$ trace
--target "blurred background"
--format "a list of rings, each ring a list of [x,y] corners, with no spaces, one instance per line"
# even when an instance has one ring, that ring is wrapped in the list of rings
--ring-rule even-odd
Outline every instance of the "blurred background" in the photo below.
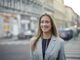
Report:
[[[12,60],[8,58],[11,57],[13,58],[13,60],[20,60],[20,58],[24,58],[21,60],[26,60],[25,56],[27,54],[25,53],[27,49],[25,49],[27,42],[29,42],[31,37],[34,35],[37,29],[35,29],[39,26],[37,26],[39,18],[43,13],[47,13],[51,15],[55,22],[59,36],[65,41],[65,51],[67,60],[80,60],[80,46],[79,48],[80,42],[80,15],[78,13],[77,14],[73,8],[67,5],[65,5],[65,1],[63,0],[0,0],[0,49],[1,47],[0,51],[1,55],[0,53],[0,60]],[[17,55],[16,56],[16,57],[13,56]],[[16,52],[15,54],[13,53]],[[77,5],[76,3],[75,5]],[[22,48],[23,50],[21,50]],[[24,51],[24,54],[23,52]]]

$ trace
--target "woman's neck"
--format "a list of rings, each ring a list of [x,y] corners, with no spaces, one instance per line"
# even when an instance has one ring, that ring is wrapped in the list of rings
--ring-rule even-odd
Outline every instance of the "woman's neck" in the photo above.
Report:
[[[43,33],[42,38],[47,39],[51,38],[52,34],[50,33]]]

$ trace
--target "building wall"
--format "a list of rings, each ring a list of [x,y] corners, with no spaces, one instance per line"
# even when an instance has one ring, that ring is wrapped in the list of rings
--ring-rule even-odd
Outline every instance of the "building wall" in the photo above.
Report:
[[[66,12],[66,21],[68,22],[67,26],[68,24],[68,27],[77,25],[78,27],[78,14],[76,14],[72,8],[67,6],[65,6]]]
[[[3,31],[3,18],[0,14],[0,39],[2,37]]]
[[[80,16],[78,16],[78,27],[80,27]]]
[[[62,28],[65,27],[64,23],[66,22],[65,19],[66,18],[65,13],[64,0],[54,0],[53,3],[54,10],[54,14],[53,14],[55,18],[56,22],[58,28]]]
[[[15,18],[14,15],[15,14],[9,13],[0,13],[0,20],[1,18],[0,25],[0,33],[1,31],[0,35],[3,37],[6,37],[8,33],[12,33],[13,29],[12,31],[13,21],[12,23],[13,19],[11,18]],[[14,27],[14,29],[15,29],[15,28]],[[16,32],[16,31],[15,30],[15,32]]]
[[[74,18],[74,13],[73,9],[67,6],[65,6],[66,12],[66,19],[68,27],[72,26],[72,22]]]
[[[33,26],[35,31],[36,27],[35,28],[36,24],[34,23],[37,23],[41,14],[46,13],[46,12],[50,14],[55,22],[55,23],[58,29],[59,28],[63,28],[68,26],[69,25],[70,27],[71,21],[70,23],[71,19],[75,19],[75,14],[73,14],[73,13],[70,9],[66,8],[65,8],[64,4],[64,0],[8,0],[10,1],[6,0],[0,0],[0,4],[1,4],[0,8],[0,12],[1,12],[15,13],[17,15],[15,16],[20,15],[20,18],[17,20],[19,24],[18,23],[19,29],[20,30],[22,28],[21,25],[22,20],[26,20],[30,22],[29,23],[28,26],[29,24],[28,29],[33,30],[33,28],[31,27],[30,29],[30,25],[31,26]],[[24,24],[26,24],[25,22]]]
[[[17,29],[19,29],[19,33],[22,28],[21,25],[22,20],[29,20],[31,22],[28,24],[29,26],[28,26],[28,29],[32,30],[30,28],[30,25],[32,22],[31,20],[33,20],[33,22],[34,22],[34,19],[31,19],[32,17],[38,18],[40,16],[40,13],[42,13],[41,9],[42,10],[42,5],[40,4],[40,1],[37,0],[0,0],[0,12],[2,12],[2,14],[5,14],[6,16],[8,16],[9,19],[6,18],[4,17],[6,21],[6,19],[8,20],[10,20],[10,18],[12,17],[7,15],[7,14],[10,14],[13,13],[16,14],[16,16],[15,16],[18,20],[17,21],[18,21],[18,28],[16,27]],[[16,30],[14,31],[15,25],[17,25],[17,24],[16,24],[17,22],[16,23],[13,21],[13,22],[8,23],[9,26],[6,27],[4,28],[5,31],[11,31],[11,29],[8,28],[12,26],[10,25],[9,24],[13,23],[12,28],[13,29],[12,32],[15,32],[18,31],[18,30]],[[20,17],[18,18],[17,15],[20,15]],[[25,15],[22,17],[22,15]],[[25,17],[27,17],[25,18]],[[28,19],[28,18],[30,18]],[[34,29],[36,29],[34,28]],[[0,30],[2,30],[0,29]],[[36,11],[36,12],[35,12]],[[28,16],[29,16],[29,17]],[[38,19],[37,19],[38,20]],[[34,23],[33,23],[34,24]],[[2,26],[1,26],[2,27]],[[17,33],[18,33],[18,32]]]
[[[64,9],[65,11],[64,4],[64,0],[54,0],[53,3],[54,8],[60,12],[64,14],[65,13]]]

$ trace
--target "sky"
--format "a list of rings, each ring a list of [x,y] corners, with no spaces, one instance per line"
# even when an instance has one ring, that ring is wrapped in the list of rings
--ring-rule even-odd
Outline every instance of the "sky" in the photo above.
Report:
[[[80,17],[80,0],[64,0],[64,4],[71,7]]]

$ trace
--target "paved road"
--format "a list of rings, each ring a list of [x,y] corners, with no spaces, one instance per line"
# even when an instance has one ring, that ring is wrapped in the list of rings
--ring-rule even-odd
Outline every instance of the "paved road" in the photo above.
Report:
[[[29,51],[29,47],[30,46],[26,45],[29,41],[30,40],[0,40],[0,60],[28,60],[26,59],[30,60],[27,58],[30,57],[26,55],[28,54],[29,56],[29,53],[26,53]],[[80,60],[80,46],[79,48],[80,44],[80,37],[79,37],[75,40],[73,39],[69,41],[65,42],[65,51],[67,59],[68,60]]]
[[[0,42],[0,60],[31,60],[29,59],[30,57],[29,51],[30,51],[29,45],[27,41],[9,41],[11,42],[7,41],[5,42]]]
[[[73,39],[65,43],[65,51],[67,59],[68,60],[80,60],[80,37],[79,37],[75,40]]]

